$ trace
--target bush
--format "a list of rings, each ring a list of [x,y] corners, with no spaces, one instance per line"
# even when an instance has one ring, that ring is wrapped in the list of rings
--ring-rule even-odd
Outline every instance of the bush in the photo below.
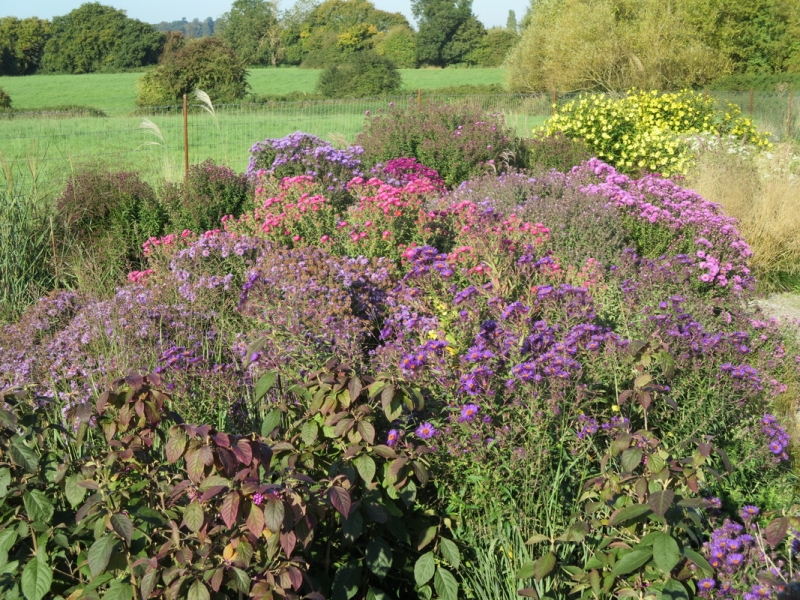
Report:
[[[359,146],[353,146],[345,150],[338,150],[329,143],[313,135],[297,132],[283,138],[267,139],[254,145],[250,150],[251,156],[247,170],[247,175],[252,181],[263,175],[278,180],[288,177],[306,175],[319,178],[328,190],[338,198],[349,196],[347,185],[353,177],[362,175],[362,165],[360,157],[363,151]]]
[[[616,100],[603,95],[584,96],[558,107],[557,113],[546,121],[542,131],[549,135],[559,132],[571,138],[580,138],[589,145],[596,156],[628,173],[657,172],[666,175],[686,173],[692,163],[693,157],[685,136],[704,134],[729,137],[762,149],[770,147],[769,134],[760,134],[751,120],[742,116],[738,106],[729,103],[723,111],[716,108],[716,100],[691,91],[663,94],[633,90],[624,98]]]
[[[362,131],[355,141],[364,148],[364,161],[372,164],[384,162],[399,156],[416,158],[420,163],[436,170],[448,186],[453,186],[469,178],[494,169],[503,170],[508,162],[513,163],[522,146],[511,129],[506,126],[502,115],[489,115],[465,106],[453,105],[426,105],[421,110],[416,107],[402,109],[394,108],[369,116]]]
[[[12,101],[10,96],[4,89],[0,87],[0,110],[11,110],[12,106]]]
[[[188,177],[182,184],[166,184],[163,194],[163,204],[168,216],[171,231],[189,230],[195,232],[202,232],[220,227],[222,217],[230,215],[239,217],[250,197],[250,188],[246,176],[237,174],[230,168],[217,165],[209,158],[201,164],[190,166]]]
[[[92,170],[84,170],[72,177],[57,201],[58,219],[67,236],[77,242],[77,246],[71,249],[72,259],[77,260],[82,252],[88,252],[101,275],[116,274],[139,267],[142,256],[142,244],[149,238],[162,234],[166,221],[166,216],[151,186],[142,180],[137,173],[121,172],[99,172]],[[73,268],[79,270],[83,268],[74,263]]]
[[[397,92],[401,86],[401,76],[393,62],[389,59],[370,51],[363,51],[356,53],[340,64],[328,66],[320,75],[316,87],[318,93],[328,98],[339,98],[350,97],[359,98],[380,96]]]
[[[179,104],[184,94],[190,94],[199,89],[205,91],[214,103],[230,103],[244,98],[249,88],[246,79],[247,73],[244,63],[226,43],[216,36],[189,40],[184,44],[177,44],[175,50],[163,54],[157,66],[143,75],[138,81],[137,106],[169,106]]]
[[[729,91],[740,91],[745,92],[751,89],[758,92],[776,92],[785,87],[792,88],[796,90],[800,89],[800,73],[777,73],[773,74],[761,73],[737,73],[722,76],[714,80],[708,84],[708,88],[712,90]]]
[[[593,149],[581,139],[568,137],[559,131],[550,135],[538,136],[526,141],[525,152],[526,167],[535,171],[548,170],[552,169],[564,173],[587,160],[593,156]]]
[[[488,30],[486,34],[480,41],[480,45],[466,56],[467,62],[482,67],[498,67],[502,65],[512,48],[519,42],[520,36],[516,31],[512,31],[506,28],[495,27]]]

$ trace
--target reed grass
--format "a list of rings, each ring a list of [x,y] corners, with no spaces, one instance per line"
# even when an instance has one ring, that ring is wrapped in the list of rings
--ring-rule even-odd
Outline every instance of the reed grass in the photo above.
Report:
[[[763,291],[800,291],[800,150],[795,144],[777,144],[773,152],[757,157],[729,152],[723,148],[702,152],[694,171],[687,177],[687,184],[708,200],[721,204],[727,213],[739,220],[741,233],[753,249],[751,264]]]

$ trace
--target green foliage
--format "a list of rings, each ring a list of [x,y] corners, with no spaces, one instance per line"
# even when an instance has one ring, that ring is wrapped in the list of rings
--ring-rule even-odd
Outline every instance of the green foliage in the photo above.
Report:
[[[118,275],[138,266],[142,258],[142,245],[148,238],[162,234],[166,221],[166,215],[152,188],[135,173],[118,172],[114,173],[91,170],[84,170],[73,175],[57,202],[58,222],[66,237],[76,242],[66,258],[76,272],[83,270],[81,263],[89,255],[103,277],[107,275]]]
[[[420,163],[436,170],[448,186],[454,186],[465,180],[491,170],[501,170],[516,160],[522,153],[521,143],[505,124],[502,115],[486,115],[482,111],[459,105],[442,105],[436,106],[424,104],[421,110],[415,106],[404,109],[392,108],[369,117],[362,132],[357,136],[357,143],[364,148],[364,161],[370,163],[383,163],[399,156],[416,158]]]
[[[330,66],[322,72],[317,84],[317,89],[320,94],[329,98],[353,97],[357,98],[374,97],[398,92],[401,86],[401,76],[392,61],[371,51],[357,52],[343,64]]]
[[[417,47],[417,61],[422,64],[444,66],[454,59],[460,62],[464,56],[476,47],[479,40],[482,27],[471,11],[471,0],[412,0],[412,11],[418,22]]]
[[[800,72],[795,73],[778,73],[774,74],[756,73],[735,73],[720,77],[709,83],[708,88],[712,90],[729,91],[740,91],[745,92],[752,89],[756,92],[776,92],[786,88],[800,90]]]
[[[770,147],[768,134],[759,134],[751,120],[742,116],[739,107],[729,104],[724,111],[717,109],[715,100],[689,90],[660,95],[656,92],[638,92],[634,90],[618,101],[603,95],[584,96],[559,107],[557,113],[546,122],[543,131],[550,135],[560,132],[568,137],[583,139],[598,157],[628,174],[644,171],[657,172],[667,175],[686,173],[693,160],[688,144],[682,136],[709,133],[719,136],[729,136],[760,149]]]
[[[593,152],[589,145],[578,138],[571,138],[559,132],[550,135],[538,136],[526,142],[525,151],[525,166],[533,171],[552,170],[565,173],[593,156]]]
[[[469,53],[465,58],[468,63],[483,67],[497,67],[501,65],[511,50],[520,39],[519,34],[514,30],[496,27],[490,29],[480,41],[480,45]]]
[[[214,103],[230,103],[244,98],[249,87],[246,80],[247,71],[243,62],[223,40],[215,37],[206,37],[189,41],[174,52],[164,55],[156,68],[144,74],[139,81],[139,87],[136,102],[138,106],[168,106],[178,104],[184,94],[189,94],[198,89],[205,91]]]
[[[50,22],[33,17],[21,20],[14,17],[2,17],[0,21],[0,75],[27,75],[36,71],[41,63],[45,45],[51,34]]]
[[[210,158],[201,164],[190,167],[188,176],[184,182],[179,184],[167,184],[162,195],[162,203],[168,215],[170,230],[180,232],[187,229],[194,232],[203,232],[221,227],[221,218],[228,215],[240,216],[249,198],[249,188],[246,178],[238,175],[228,167],[217,166]]]
[[[797,36],[800,29],[800,5],[792,0],[732,0],[724,3],[711,0],[684,0],[684,5],[688,20],[700,33],[704,43],[722,52],[731,63],[735,73],[758,73],[771,74],[789,70],[794,56],[795,61],[800,47]]]
[[[165,22],[165,21],[154,24],[155,29],[164,32],[179,32],[189,38],[195,38],[215,35],[215,22],[213,18],[209,17],[201,21],[198,17],[189,22],[184,17],[181,21]]]
[[[688,23],[678,4],[651,0],[631,3],[624,0],[543,0],[532,7],[530,21],[519,43],[508,57],[509,78],[511,89],[528,92],[549,91],[571,92],[585,90],[621,91],[633,87],[648,89],[671,90],[700,85],[729,70],[724,54],[705,43],[700,32]]]
[[[0,87],[0,111],[7,111],[12,109],[12,100],[10,96],[4,89]]]
[[[266,0],[234,0],[230,11],[224,15],[221,22],[225,27],[218,27],[218,32],[222,37],[248,65],[265,64],[273,64],[270,45],[270,39],[280,39],[279,31],[277,2]]]
[[[416,33],[410,28],[405,26],[397,26],[392,28],[380,36],[375,46],[375,50],[378,54],[387,58],[398,68],[404,68],[409,69],[416,68],[417,64]]]
[[[486,31],[483,25],[474,15],[470,15],[467,19],[460,24],[447,44],[442,47],[441,54],[443,61],[447,64],[457,64],[466,62],[470,62],[469,58],[473,52],[479,51],[482,42],[486,35]]]
[[[50,72],[83,73],[108,72],[136,68],[156,63],[164,39],[162,34],[146,23],[127,17],[123,11],[96,3],[87,3],[65,15],[53,18],[52,33],[45,46],[40,69]]]

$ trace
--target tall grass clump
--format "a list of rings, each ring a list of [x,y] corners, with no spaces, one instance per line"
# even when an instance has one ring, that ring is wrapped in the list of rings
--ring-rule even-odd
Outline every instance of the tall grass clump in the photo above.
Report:
[[[725,211],[739,221],[739,229],[752,248],[753,254],[750,263],[763,291],[800,290],[800,153],[795,145],[781,144],[772,152],[760,157],[744,151],[731,151],[730,145],[710,139],[700,151],[697,165],[687,177],[687,184],[707,199],[724,207]]]
[[[58,254],[57,247],[63,247],[63,240],[56,241],[57,233],[49,203],[33,189],[25,189],[11,184],[5,189],[0,189],[0,322],[12,318],[40,296],[55,288],[59,282],[59,274],[57,266]]]

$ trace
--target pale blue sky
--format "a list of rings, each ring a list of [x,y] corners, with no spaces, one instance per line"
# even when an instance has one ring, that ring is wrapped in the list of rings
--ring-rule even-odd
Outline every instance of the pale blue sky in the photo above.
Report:
[[[129,16],[147,22],[174,21],[185,17],[189,20],[196,18],[217,17],[228,10],[233,0],[100,0],[101,3],[125,10]],[[63,15],[83,4],[85,0],[0,0],[0,16],[15,16],[21,18],[33,16],[50,19],[54,16]],[[473,0],[473,11],[487,27],[505,25],[509,10],[515,10],[518,21],[522,17],[528,5],[528,0]],[[410,7],[410,0],[372,0],[377,7],[383,10],[403,13],[413,22]],[[281,7],[286,8],[292,4],[294,0],[282,0]]]

